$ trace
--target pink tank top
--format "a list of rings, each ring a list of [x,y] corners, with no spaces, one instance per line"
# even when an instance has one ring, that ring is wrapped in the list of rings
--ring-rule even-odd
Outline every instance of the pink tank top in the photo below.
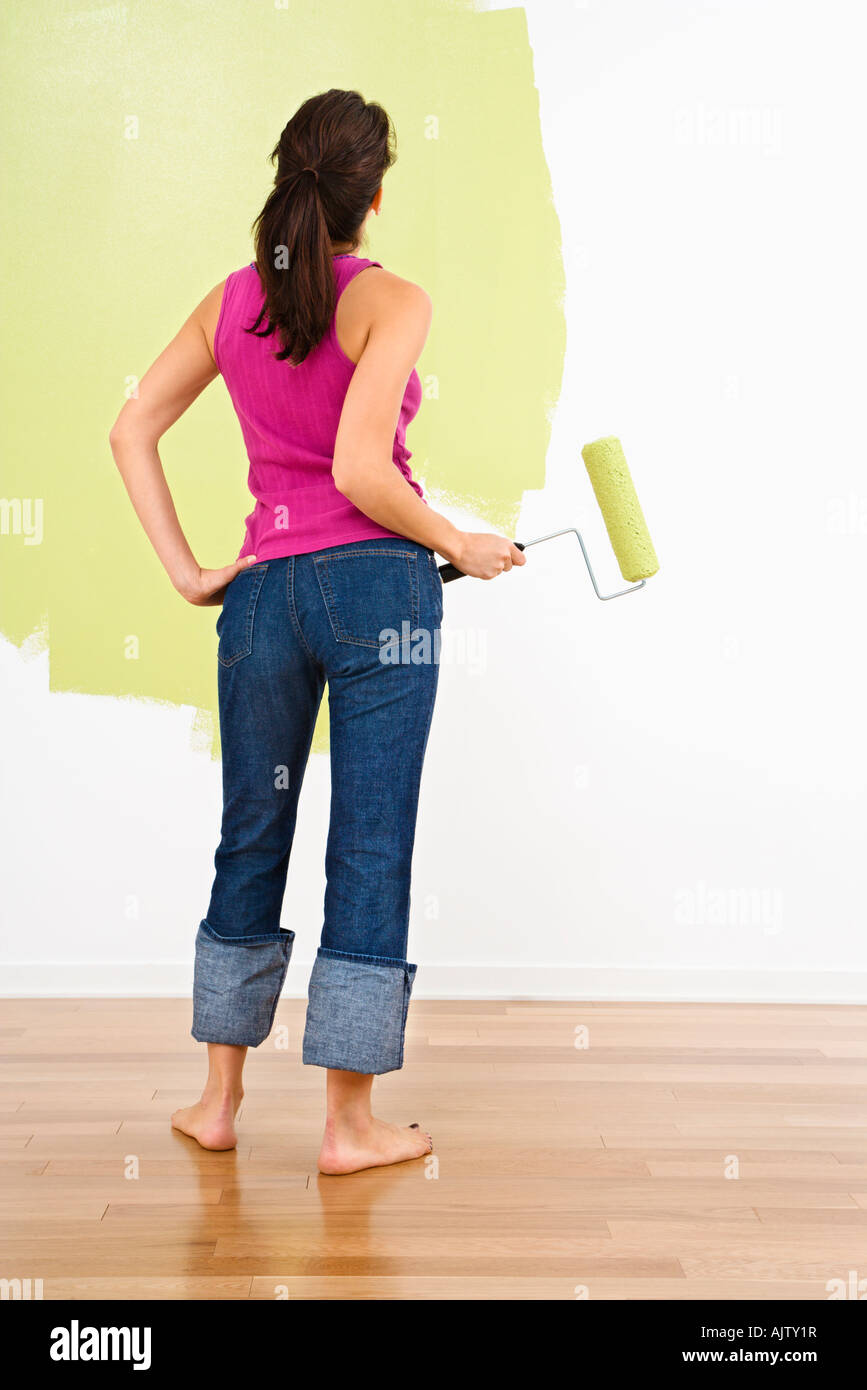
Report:
[[[355,366],[338,344],[333,318],[325,337],[297,368],[275,359],[274,352],[280,350],[277,334],[262,337],[242,331],[255,322],[265,299],[254,262],[230,274],[226,280],[214,341],[214,358],[226,385],[239,420],[249,461],[248,485],[256,504],[246,521],[246,534],[238,558],[251,554],[264,561],[355,541],[396,536],[357,509],[335,486],[332,475],[334,447],[343,403]],[[407,382],[393,444],[393,462],[422,498],[422,488],[412,479],[405,439],[407,425],[418,412],[422,395],[420,378],[414,368]],[[379,262],[346,254],[333,257],[337,298],[355,275]]]

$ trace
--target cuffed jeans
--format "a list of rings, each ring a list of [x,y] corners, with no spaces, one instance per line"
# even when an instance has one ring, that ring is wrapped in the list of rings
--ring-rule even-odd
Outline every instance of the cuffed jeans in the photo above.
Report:
[[[257,1047],[270,1033],[296,933],[281,928],[280,918],[301,787],[324,686],[328,685],[331,767],[331,812],[325,864],[327,881],[321,941],[310,980],[302,1059],[306,1064],[378,1074],[402,1067],[406,1018],[416,967],[406,961],[411,867],[421,773],[436,693],[443,587],[432,551],[410,540],[384,539],[357,542],[253,565],[230,582],[217,624],[220,727],[223,763],[223,817],[210,903],[196,939],[192,1035],[199,1041]]]

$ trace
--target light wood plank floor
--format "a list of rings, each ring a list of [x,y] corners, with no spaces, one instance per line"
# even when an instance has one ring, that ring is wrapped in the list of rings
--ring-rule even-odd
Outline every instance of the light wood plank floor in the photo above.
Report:
[[[190,1004],[179,1000],[10,1000],[0,1002],[0,1277],[43,1279],[44,1298],[369,1299],[828,1299],[830,1280],[867,1280],[867,1007],[608,1004],[529,1002],[413,1002],[404,1069],[377,1082],[379,1114],[403,1123],[419,1120],[435,1135],[436,1159],[340,1178],[319,1176],[315,1165],[322,1115],[323,1073],[299,1063],[304,1004],[283,1002],[272,1039],[250,1055],[237,1152],[211,1155],[169,1128],[169,1113],[196,1098],[203,1078],[202,1049],[189,1037]]]

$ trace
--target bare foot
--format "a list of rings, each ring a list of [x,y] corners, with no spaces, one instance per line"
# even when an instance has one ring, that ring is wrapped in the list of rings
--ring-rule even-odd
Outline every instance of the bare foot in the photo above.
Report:
[[[433,1151],[433,1138],[417,1125],[399,1126],[381,1121],[371,1116],[361,1121],[327,1120],[323,1142],[318,1161],[319,1172],[328,1175],[344,1175],[372,1167],[389,1165],[419,1158]]]
[[[206,1089],[200,1101],[190,1107],[179,1109],[171,1115],[171,1126],[194,1138],[204,1149],[220,1151],[234,1148],[238,1142],[234,1121],[244,1092],[231,1095],[208,1094]]]

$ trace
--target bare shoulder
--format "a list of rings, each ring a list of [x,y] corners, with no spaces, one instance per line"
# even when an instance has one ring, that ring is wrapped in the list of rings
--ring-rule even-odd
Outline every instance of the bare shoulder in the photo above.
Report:
[[[196,316],[205,321],[214,316],[214,311],[219,312],[226,283],[226,278],[212,288],[200,302],[195,311]]]
[[[413,365],[425,342],[432,322],[432,300],[421,286],[382,267],[370,266],[355,275],[338,300],[336,322],[338,341],[346,355],[357,364],[364,352],[370,359],[372,346],[387,357],[393,355],[401,366],[406,358]]]
[[[221,308],[226,279],[224,279],[211,290],[199,304],[194,311],[192,316],[199,323],[212,356],[214,349],[214,338]]]
[[[382,267],[370,266],[362,274],[358,274],[351,283],[353,288],[357,286],[359,291],[358,299],[361,303],[362,295],[371,307],[401,314],[417,314],[423,317],[432,310],[432,300],[423,287]]]

